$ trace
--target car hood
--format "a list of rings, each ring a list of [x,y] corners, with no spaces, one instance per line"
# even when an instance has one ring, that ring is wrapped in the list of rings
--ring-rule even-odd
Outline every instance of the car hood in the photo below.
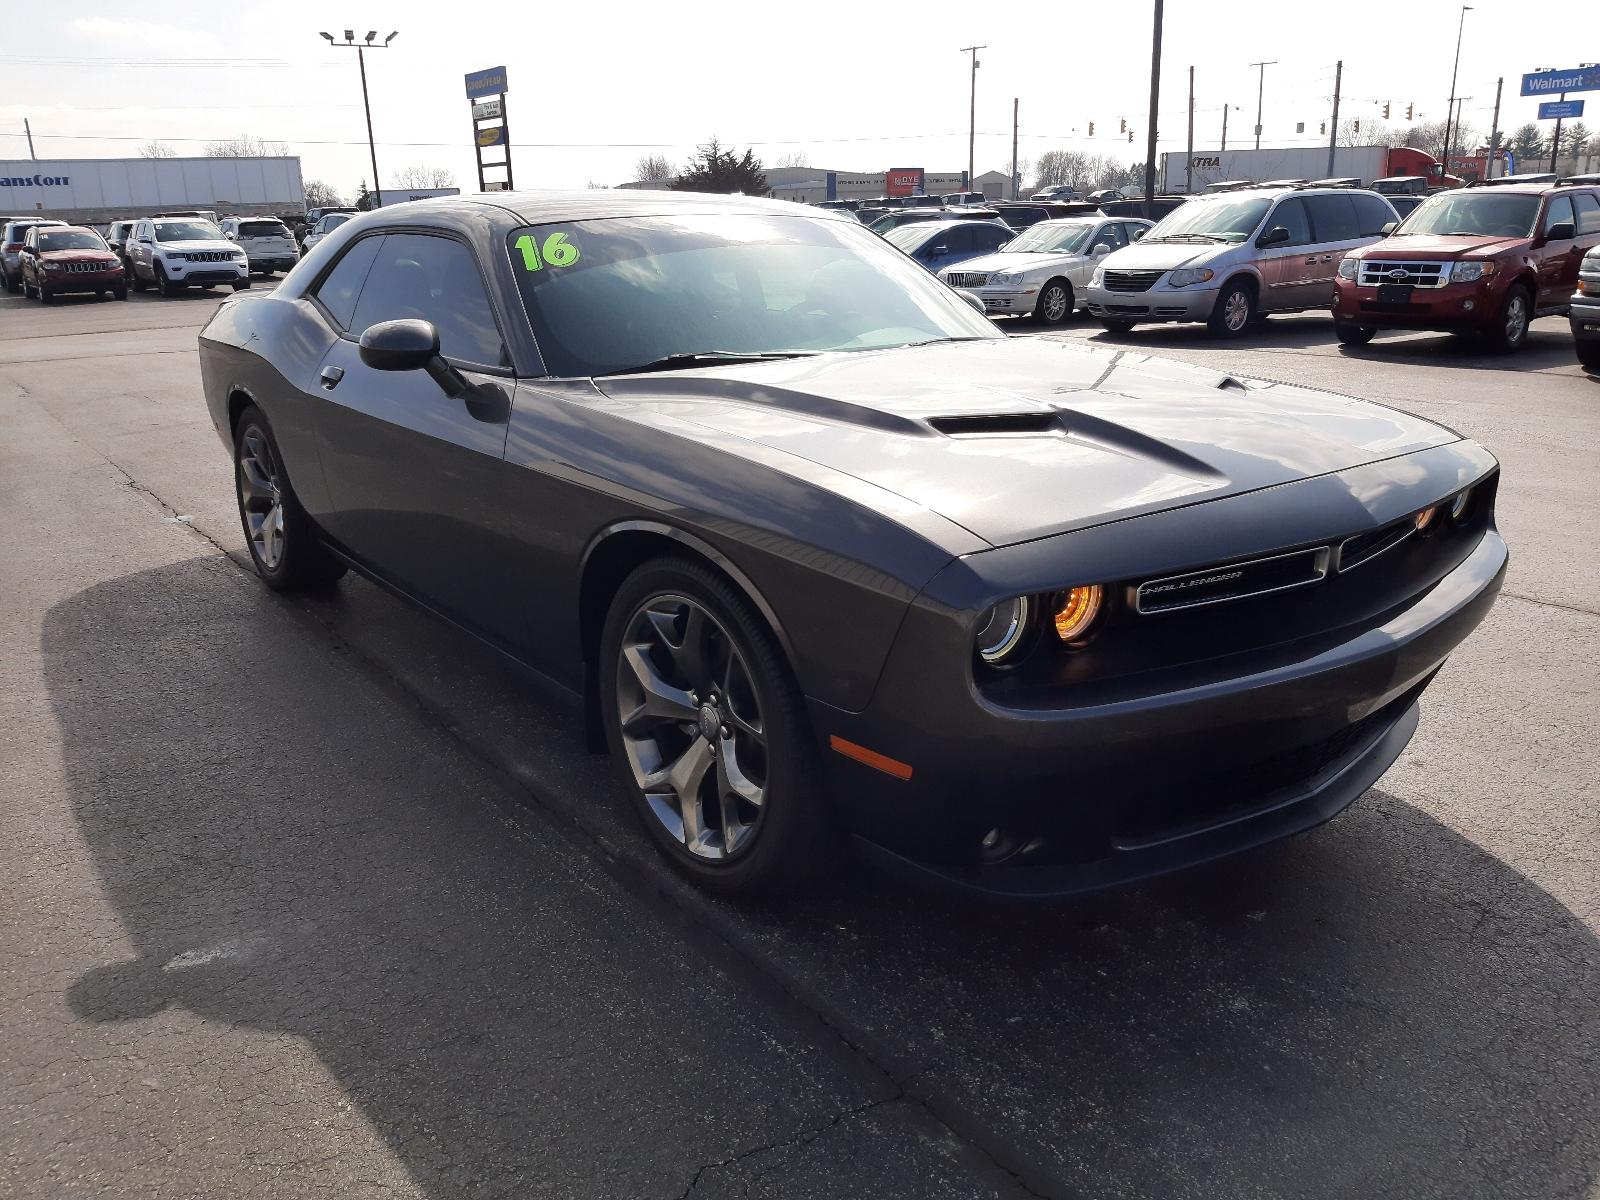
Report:
[[[1084,256],[1070,254],[1007,252],[1002,251],[972,258],[964,261],[956,268],[963,272],[978,272],[989,273],[1005,271],[1019,271],[1028,273],[1052,271],[1082,260]]]
[[[118,261],[114,255],[103,249],[83,248],[63,249],[65,250],[41,251],[39,257],[45,262],[103,262],[109,265]]]
[[[1238,243],[1171,242],[1150,244],[1147,239],[1115,251],[1102,260],[1102,268],[1110,270],[1168,270],[1195,264],[1204,264],[1224,253],[1237,247]]]
[[[1049,339],[988,339],[645,375],[598,378],[600,390],[644,421],[682,430],[686,422],[807,460],[886,489],[998,546],[1324,474],[1460,439],[1447,429],[1374,403],[1281,384],[1240,380],[1214,371],[1130,352]]]
[[[195,252],[232,251],[236,249],[235,243],[225,240],[201,239],[184,241],[166,241],[154,243],[156,249],[165,251],[190,253]]]
[[[1420,257],[1451,259],[1478,252],[1493,254],[1529,243],[1529,238],[1477,235],[1402,235],[1362,248],[1361,257],[1402,260]]]

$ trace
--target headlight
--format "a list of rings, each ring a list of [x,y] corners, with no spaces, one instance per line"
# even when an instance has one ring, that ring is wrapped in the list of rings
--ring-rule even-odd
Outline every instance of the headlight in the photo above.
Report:
[[[1450,517],[1452,521],[1459,524],[1464,521],[1470,510],[1472,493],[1472,489],[1468,488],[1457,494],[1450,503]]]
[[[1090,281],[1090,287],[1101,287],[1103,279],[1103,267],[1097,265],[1093,271]]]
[[[1340,261],[1337,273],[1340,279],[1353,280],[1357,278],[1361,260],[1359,257],[1347,255]]]
[[[1206,282],[1214,278],[1214,272],[1207,268],[1186,268],[1172,271],[1168,278],[1169,285],[1176,288],[1184,287]]]
[[[1494,263],[1477,261],[1456,263],[1451,273],[1452,282],[1468,283],[1477,281],[1494,273]]]
[[[989,275],[989,283],[993,285],[1010,286],[1020,284],[1022,280],[1022,274],[1018,272],[1000,272]]]
[[[1093,624],[1102,607],[1103,589],[1099,584],[1073,587],[1065,593],[1054,615],[1053,621],[1056,632],[1061,641],[1069,644],[1079,641]]]
[[[243,260],[247,257],[244,251],[233,251],[232,257],[237,260]]]
[[[980,617],[976,638],[976,646],[981,659],[987,664],[998,665],[1013,655],[1022,644],[1028,628],[1032,607],[1030,597],[1024,596],[995,604]]]

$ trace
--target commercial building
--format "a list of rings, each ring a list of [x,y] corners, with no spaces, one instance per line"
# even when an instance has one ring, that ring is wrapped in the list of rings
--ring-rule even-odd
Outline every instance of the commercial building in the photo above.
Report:
[[[40,215],[77,223],[104,223],[118,218],[149,215],[173,209],[211,209],[222,215],[285,214],[304,211],[305,202],[299,157],[0,160],[0,215]]]

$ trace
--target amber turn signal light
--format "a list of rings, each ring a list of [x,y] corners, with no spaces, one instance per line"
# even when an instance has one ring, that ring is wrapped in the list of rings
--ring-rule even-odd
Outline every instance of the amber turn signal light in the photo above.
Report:
[[[1438,506],[1434,505],[1418,512],[1415,517],[1415,527],[1418,533],[1426,532],[1433,526],[1438,514]]]
[[[1102,606],[1103,598],[1103,589],[1101,585],[1084,585],[1067,590],[1053,617],[1054,628],[1061,641],[1071,643],[1080,640],[1095,620]]]

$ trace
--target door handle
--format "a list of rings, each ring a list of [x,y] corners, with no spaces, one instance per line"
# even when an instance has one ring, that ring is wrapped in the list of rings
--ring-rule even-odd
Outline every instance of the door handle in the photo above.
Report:
[[[324,366],[320,374],[321,383],[324,389],[331,390],[337,386],[344,376],[344,368],[334,365]]]

